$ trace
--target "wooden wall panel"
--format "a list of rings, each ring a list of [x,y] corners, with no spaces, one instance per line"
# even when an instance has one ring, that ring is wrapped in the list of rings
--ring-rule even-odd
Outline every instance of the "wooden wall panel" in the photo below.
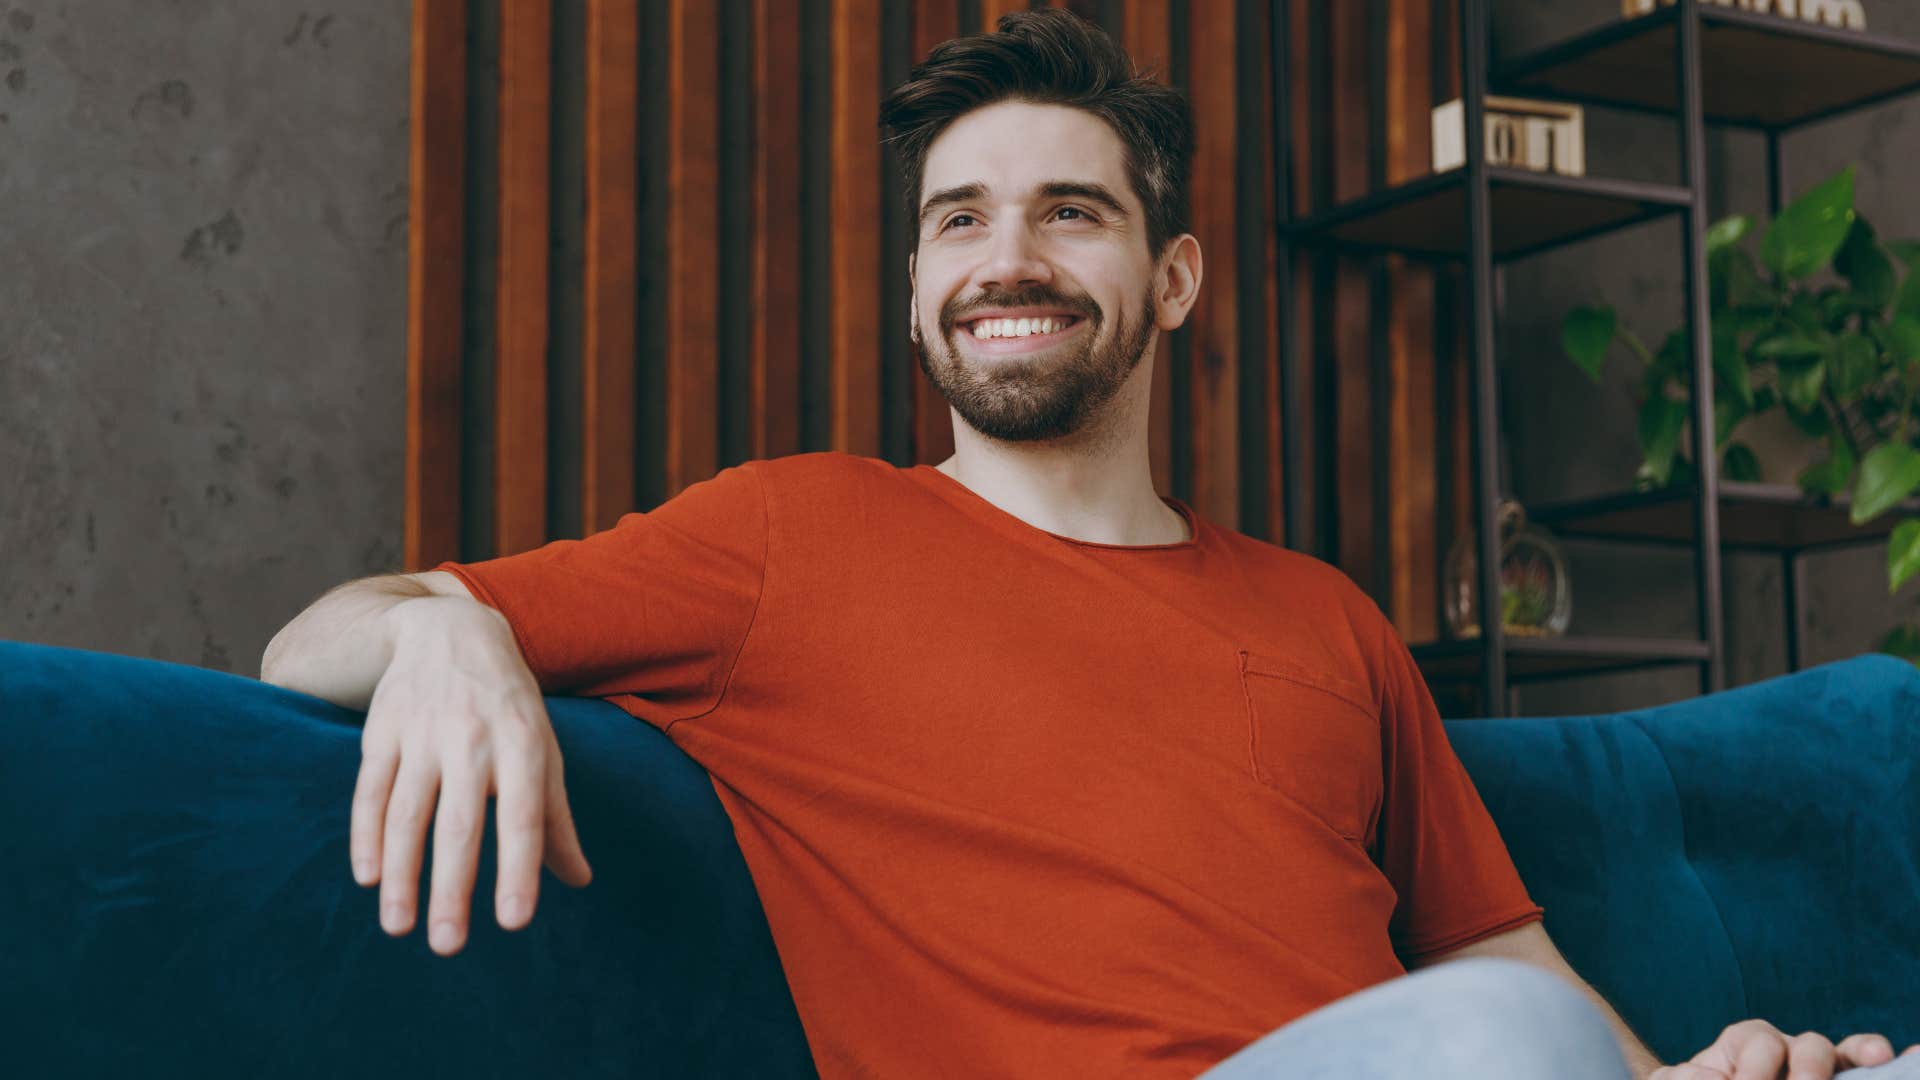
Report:
[[[638,71],[639,17],[635,0],[590,0],[588,14],[585,324],[583,396],[583,534],[610,528],[620,516],[634,509],[636,433],[634,429],[637,274]]]
[[[1188,50],[1189,96],[1195,116],[1196,144],[1191,189],[1192,227],[1203,254],[1202,290],[1187,319],[1192,341],[1188,428],[1192,466],[1190,502],[1199,513],[1230,528],[1240,527],[1238,399],[1239,327],[1237,255],[1241,225],[1236,210],[1236,77],[1234,36],[1237,28],[1233,0],[1189,0]]]
[[[1388,339],[1391,405],[1387,465],[1391,587],[1387,612],[1405,637],[1419,642],[1439,637],[1437,564],[1436,441],[1434,339],[1434,275],[1431,267],[1394,257],[1387,261],[1389,289]],[[1431,0],[1388,0],[1384,112],[1386,157],[1384,174],[1387,184],[1403,183],[1431,171]]]
[[[1370,274],[1366,260],[1344,256],[1336,259],[1333,286],[1333,372],[1337,393],[1336,446],[1338,509],[1337,563],[1363,588],[1377,597],[1383,584],[1376,573],[1375,522],[1375,442],[1377,418],[1373,412],[1371,354],[1374,331]],[[1328,101],[1339,103],[1331,115],[1331,145],[1322,148],[1330,158],[1332,200],[1344,203],[1365,195],[1371,188],[1368,126],[1371,116],[1368,26],[1365,3],[1350,0],[1330,6],[1327,18],[1329,74]]]
[[[889,452],[932,463],[952,455],[951,409],[915,365],[907,379],[908,437],[885,412],[903,384],[881,366],[912,354],[886,345],[899,330],[897,267],[886,261],[884,158],[875,123],[887,73],[959,32],[986,31],[1033,0],[912,0],[908,15],[888,16],[881,0],[740,0],[732,9],[694,0],[588,0],[584,148],[549,142],[555,89],[550,0],[499,0],[500,83],[462,57],[470,2],[421,0],[416,3],[409,352],[407,562],[415,568],[460,555],[461,517],[461,332],[498,335],[471,363],[498,388],[496,422],[474,443],[493,466],[492,506],[498,555],[535,546],[575,523],[545,521],[546,491],[565,468],[581,470],[583,532],[609,528],[645,492],[666,499],[734,461],[826,449],[879,457],[887,431]],[[1458,292],[1423,264],[1297,255],[1290,297],[1277,291],[1271,142],[1275,109],[1292,109],[1293,217],[1426,172],[1431,100],[1447,83],[1452,0],[1294,0],[1289,93],[1276,100],[1267,66],[1270,7],[1256,0],[1043,0],[1112,28],[1137,65],[1187,92],[1198,124],[1190,216],[1206,262],[1202,295],[1184,330],[1161,340],[1147,431],[1153,482],[1225,526],[1277,541],[1285,500],[1277,369],[1282,334],[1294,335],[1310,429],[1302,433],[1304,494],[1317,509],[1301,540],[1372,592],[1411,641],[1437,636],[1441,529],[1465,509],[1464,425],[1441,447],[1435,399],[1464,412],[1461,365],[1433,366],[1460,324],[1444,310]],[[554,300],[553,212],[574,213],[549,178],[577,174],[558,154],[584,154],[583,299],[578,312]],[[465,122],[498,140],[499,200],[482,219],[499,227],[499,253],[461,247],[476,168],[461,138]],[[548,370],[580,364],[581,458],[548,460]],[[474,99],[498,100],[498,131]]]
[[[406,446],[403,540],[405,566],[414,569],[426,568],[458,553],[460,520],[461,346],[465,195],[466,12],[464,0],[415,0],[413,11],[410,99],[412,121],[410,156]]]
[[[668,16],[668,121],[666,357],[666,498],[718,472],[717,410],[719,290],[718,245],[718,24],[716,6],[704,0],[671,0]]]
[[[982,33],[995,31],[999,17],[1012,11],[1025,10],[1032,6],[1027,0],[980,0],[981,23],[979,29]]]
[[[831,448],[856,455],[878,456],[880,447],[880,350],[877,335],[898,322],[882,322],[879,311],[881,261],[880,156],[876,123],[880,98],[881,0],[832,0],[833,23],[832,120],[830,137],[833,154],[831,223],[832,263]]]
[[[790,0],[755,0],[754,123],[751,170],[752,242],[752,334],[749,381],[750,454],[755,458],[779,457],[801,451],[800,372],[798,345],[802,335],[801,288],[801,191],[796,179],[801,173],[802,138],[808,137],[802,122],[800,6]]]
[[[551,10],[546,0],[502,0],[501,17],[499,264],[497,270],[497,325],[495,469],[495,534],[499,552],[510,553],[536,548],[547,540],[547,386],[549,203],[549,157]]]

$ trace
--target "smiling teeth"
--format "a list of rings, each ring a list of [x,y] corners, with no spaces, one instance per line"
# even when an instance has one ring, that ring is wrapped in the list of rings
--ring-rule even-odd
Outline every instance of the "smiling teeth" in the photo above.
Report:
[[[988,339],[1004,337],[1023,337],[1039,334],[1050,333],[1065,326],[1069,320],[1064,318],[1044,317],[1036,319],[1025,318],[1017,319],[985,319],[972,324],[971,333],[978,339]]]

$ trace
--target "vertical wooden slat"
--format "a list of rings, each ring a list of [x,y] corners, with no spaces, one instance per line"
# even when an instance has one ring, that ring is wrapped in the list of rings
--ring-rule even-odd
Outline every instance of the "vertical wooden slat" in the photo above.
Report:
[[[465,55],[465,0],[414,0],[411,47],[411,135],[410,139],[408,381],[403,558],[410,573],[459,557],[461,381],[464,179]]]
[[[1338,565],[1369,594],[1377,596],[1383,583],[1375,581],[1374,513],[1374,452],[1377,433],[1372,409],[1371,346],[1372,335],[1371,284],[1365,260],[1341,256],[1336,263],[1332,301],[1337,409],[1337,490],[1339,521]],[[1369,132],[1372,110],[1369,98],[1368,46],[1365,3],[1351,2],[1331,6],[1328,16],[1332,117],[1332,144],[1321,148],[1331,157],[1333,199],[1343,203],[1364,195],[1369,187]]]
[[[718,471],[717,400],[718,360],[717,126],[718,34],[716,7],[705,0],[672,0],[668,16],[668,177],[666,305],[666,426],[665,499],[692,484],[709,478]]]
[[[585,326],[583,389],[583,530],[588,535],[610,527],[634,506],[637,191],[638,71],[638,11],[635,0],[590,0],[588,18]]]
[[[1320,415],[1314,406],[1323,376],[1318,362],[1321,346],[1315,338],[1316,257],[1312,249],[1297,245],[1292,276],[1294,294],[1286,311],[1294,319],[1294,328],[1276,330],[1297,335],[1296,393],[1305,423],[1298,442],[1304,459],[1288,473],[1305,487],[1300,501],[1307,510],[1307,520],[1299,525],[1302,551],[1324,555],[1325,537],[1320,535],[1318,505],[1324,485],[1319,482],[1323,440],[1331,418]],[[1311,78],[1316,54],[1312,38],[1311,3],[1297,0],[1290,5],[1291,93],[1286,106],[1293,110],[1292,122],[1294,170],[1291,186],[1293,200],[1292,215],[1296,220],[1309,214],[1314,207],[1316,148],[1313,138]],[[1272,309],[1279,313],[1283,304],[1276,302]]]
[[[1387,425],[1390,481],[1391,617],[1405,640],[1428,641],[1438,637],[1438,584],[1431,555],[1438,541],[1435,458],[1434,278],[1432,268],[1396,257],[1387,261],[1390,285],[1389,350],[1392,377],[1391,419]],[[1385,117],[1388,132],[1386,174],[1389,183],[1401,183],[1431,171],[1430,0],[1389,0]]]
[[[952,407],[916,363],[911,376],[913,392],[915,461],[919,463],[938,463],[953,455],[954,449]],[[959,6],[955,0],[915,0],[913,46],[915,62],[923,61],[936,45],[961,33]],[[937,322],[937,312],[924,312],[922,321]]]
[[[1028,10],[1031,5],[1027,0],[982,0],[980,5],[981,17],[980,32],[994,32],[998,19],[1005,14],[1016,11]]]
[[[549,159],[551,11],[545,0],[505,0],[502,7],[499,155],[500,254],[497,277],[498,346],[496,386],[496,543],[500,556],[536,548],[547,540],[546,370],[549,221]]]
[[[803,129],[801,79],[801,8],[790,0],[755,0],[754,117],[751,175],[753,328],[749,376],[751,457],[781,457],[800,450],[800,401],[801,279],[800,226],[802,207],[800,184]]]
[[[879,321],[881,256],[880,157],[876,126],[880,94],[881,0],[833,0],[832,182],[831,211],[832,263],[832,309],[831,444],[834,449],[861,456],[880,455]]]
[[[1167,493],[1174,491],[1173,439],[1175,435],[1172,399],[1173,392],[1171,335],[1160,333],[1153,363],[1148,429],[1148,451],[1153,484],[1156,492]],[[1136,69],[1151,71],[1156,81],[1171,85],[1171,15],[1168,0],[1133,0],[1125,5],[1122,43]],[[1203,292],[1212,286],[1203,281]]]
[[[1192,455],[1191,502],[1196,511],[1231,529],[1239,526],[1237,389],[1238,385],[1238,308],[1236,250],[1240,226],[1235,211],[1236,119],[1235,14],[1233,0],[1189,0],[1189,92],[1195,119],[1195,150],[1191,188],[1193,230],[1203,253],[1203,285],[1188,318],[1193,344],[1188,422]]]

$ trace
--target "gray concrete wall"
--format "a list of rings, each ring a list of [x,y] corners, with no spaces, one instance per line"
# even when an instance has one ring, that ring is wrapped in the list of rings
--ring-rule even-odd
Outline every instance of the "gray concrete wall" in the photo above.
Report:
[[[1559,350],[1558,325],[1568,308],[1605,299],[1653,346],[1680,320],[1683,301],[1680,224],[1676,217],[1508,265],[1501,273],[1505,316],[1499,333],[1503,412],[1514,489],[1526,500],[1543,501],[1629,490],[1639,457],[1630,387],[1640,368],[1620,350],[1609,357],[1607,385],[1597,393]],[[1789,198],[1857,162],[1857,205],[1883,238],[1920,238],[1920,204],[1910,196],[1920,163],[1920,97],[1916,95],[1805,128],[1785,136],[1785,189]],[[1610,543],[1568,543],[1574,586],[1573,634],[1698,634],[1692,558],[1689,552]],[[1804,571],[1810,602],[1802,648],[1803,666],[1871,651],[1888,627],[1919,614],[1920,587],[1911,582],[1892,598],[1887,593],[1884,543],[1807,556]],[[1767,555],[1728,556],[1724,607],[1729,650],[1729,686],[1750,682],[1786,671],[1781,562]],[[1588,174],[1678,181],[1678,126],[1661,118],[1588,108]],[[1524,688],[1517,694],[1522,711],[1532,714],[1603,712],[1682,699],[1699,693],[1695,668],[1676,668],[1661,672],[1576,679]],[[1763,135],[1715,129],[1706,144],[1711,218],[1734,212],[1769,218]],[[1494,0],[1497,47],[1504,55],[1547,44],[1615,16],[1613,0]],[[1801,467],[1817,458],[1784,422],[1742,425],[1738,435],[1760,454],[1766,481],[1792,483]],[[1920,4],[1868,0],[1869,29],[1920,41]]]
[[[287,0],[148,2],[144,0],[0,0],[0,552],[0,637],[150,657],[252,675],[271,634],[332,583],[398,567],[401,551],[408,119],[409,5],[388,0],[334,0],[323,8]]]

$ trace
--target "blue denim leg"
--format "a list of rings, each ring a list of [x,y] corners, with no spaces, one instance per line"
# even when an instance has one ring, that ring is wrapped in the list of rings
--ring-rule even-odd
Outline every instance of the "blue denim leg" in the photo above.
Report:
[[[1601,1011],[1565,979],[1526,963],[1496,958],[1471,958],[1438,964],[1360,991],[1300,1017],[1249,1044],[1202,1075],[1203,1080],[1539,1080],[1630,1080],[1631,1073]]]

